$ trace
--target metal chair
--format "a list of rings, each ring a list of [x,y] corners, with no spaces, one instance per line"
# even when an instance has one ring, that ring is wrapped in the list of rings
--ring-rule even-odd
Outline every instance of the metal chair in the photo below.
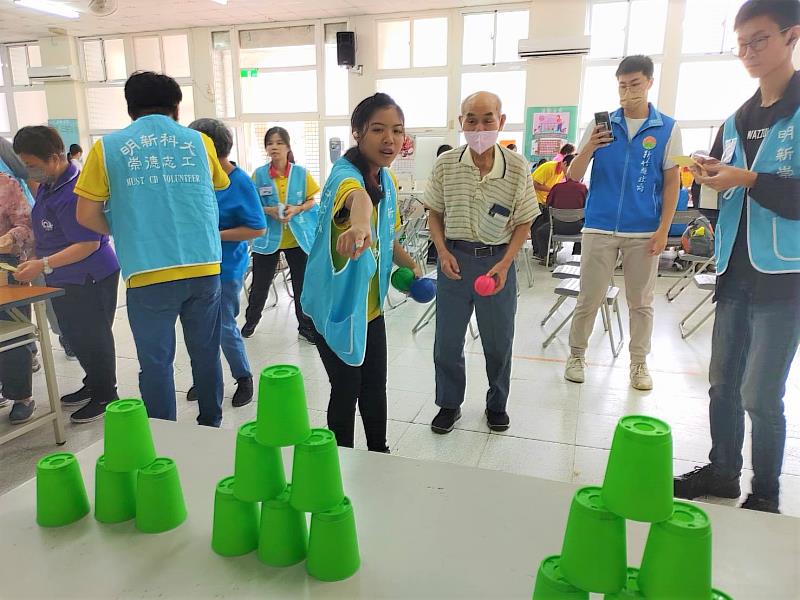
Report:
[[[708,273],[694,275],[693,279],[694,283],[699,289],[707,292],[704,298],[684,317],[679,324],[682,339],[686,339],[701,327],[715,312],[715,308],[713,308],[695,324],[687,328],[688,321],[704,306],[710,301],[712,301],[715,292],[716,284],[716,274]]]
[[[696,275],[700,275],[715,262],[715,256],[708,257],[698,256],[686,253],[678,255],[680,259],[689,263],[689,267],[673,284],[666,292],[666,298],[671,303],[693,280]]]
[[[549,208],[549,220],[550,228],[545,265],[548,269],[550,266],[549,260],[552,251],[554,254],[563,242],[580,242],[582,238],[582,233],[568,235],[555,233],[553,228],[554,220],[566,223],[573,223],[578,222],[584,219],[584,209],[567,209]]]

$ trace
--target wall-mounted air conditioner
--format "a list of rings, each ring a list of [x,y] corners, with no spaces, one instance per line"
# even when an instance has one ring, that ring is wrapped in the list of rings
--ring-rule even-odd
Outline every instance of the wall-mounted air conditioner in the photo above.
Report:
[[[585,55],[589,53],[590,45],[590,36],[584,35],[579,36],[559,37],[545,37],[534,39],[523,39],[519,41],[518,52],[520,58],[534,58]]]
[[[28,67],[28,77],[31,81],[38,82],[71,81],[79,81],[78,69],[73,65],[65,65],[61,66]]]

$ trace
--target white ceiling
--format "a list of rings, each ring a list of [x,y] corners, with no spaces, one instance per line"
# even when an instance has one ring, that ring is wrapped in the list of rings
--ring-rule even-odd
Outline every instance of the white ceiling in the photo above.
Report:
[[[127,33],[214,26],[289,21],[416,11],[512,3],[513,0],[384,0],[228,0],[227,7],[209,0],[120,0],[116,13],[106,17],[97,17],[86,13],[87,0],[61,0],[82,13],[80,19],[67,19],[15,6],[12,0],[0,0],[0,42],[27,41],[49,36],[48,27],[64,28],[71,35],[80,36]]]

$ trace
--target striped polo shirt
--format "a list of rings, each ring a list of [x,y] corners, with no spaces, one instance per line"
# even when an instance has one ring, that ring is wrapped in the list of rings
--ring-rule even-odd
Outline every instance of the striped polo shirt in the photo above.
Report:
[[[440,155],[436,162],[424,195],[424,202],[429,209],[444,215],[446,238],[493,245],[508,243],[515,228],[524,224],[530,224],[540,212],[526,161],[521,155],[496,145],[494,163],[491,171],[483,179],[473,161],[469,148],[465,145]]]

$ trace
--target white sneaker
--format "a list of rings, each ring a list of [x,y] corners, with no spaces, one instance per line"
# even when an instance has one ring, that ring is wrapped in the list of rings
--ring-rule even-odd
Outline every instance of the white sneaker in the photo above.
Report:
[[[568,359],[566,365],[564,376],[566,380],[577,383],[583,383],[585,379],[584,371],[585,367],[585,359],[582,357],[571,356]]]
[[[630,378],[632,387],[638,390],[648,391],[653,389],[653,382],[646,363],[632,363],[630,366]]]

